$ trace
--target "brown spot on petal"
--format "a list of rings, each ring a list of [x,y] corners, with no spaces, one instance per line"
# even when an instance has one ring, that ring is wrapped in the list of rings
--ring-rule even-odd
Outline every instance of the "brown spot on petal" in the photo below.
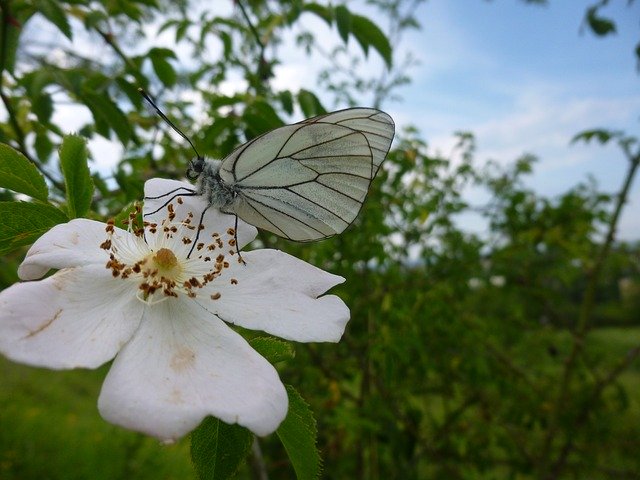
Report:
[[[171,369],[177,372],[182,372],[187,369],[191,367],[195,362],[196,354],[190,349],[186,347],[179,347],[174,353],[171,359],[170,364]]]
[[[182,393],[179,389],[175,388],[171,391],[168,401],[173,404],[178,405],[185,403]]]

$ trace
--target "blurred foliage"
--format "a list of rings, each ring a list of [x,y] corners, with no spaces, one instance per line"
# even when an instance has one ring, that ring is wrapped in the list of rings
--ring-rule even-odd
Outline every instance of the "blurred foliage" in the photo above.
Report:
[[[606,195],[588,180],[555,198],[545,198],[525,186],[536,159],[525,155],[506,167],[475,162],[473,135],[458,132],[456,148],[446,156],[433,152],[414,128],[402,128],[355,224],[339,237],[313,244],[294,244],[262,232],[256,244],[283,249],[348,280],[334,291],[351,307],[352,319],[343,340],[337,345],[295,345],[296,358],[278,364],[283,381],[296,386],[315,414],[326,478],[640,478],[638,439],[640,435],[640,244],[613,243],[613,234],[627,191]],[[32,196],[28,207],[46,228],[78,213],[105,219],[141,197],[143,181],[154,176],[182,178],[192,151],[143,103],[138,86],[155,95],[161,108],[206,157],[222,158],[243,142],[291,120],[323,113],[330,96],[339,107],[357,104],[380,106],[395,98],[397,87],[409,82],[413,57],[396,58],[404,33],[420,26],[414,14],[420,0],[371,0],[365,4],[306,0],[221,2],[209,10],[206,2],[155,0],[0,0],[0,94],[5,113],[0,124],[0,141],[13,147],[48,179],[45,187],[20,180],[35,174],[7,152],[25,173],[0,179],[2,206]],[[0,477],[5,478],[115,478],[190,478],[186,443],[160,448],[152,440],[105,425],[96,414],[95,403],[102,371],[50,373],[3,362],[0,399]],[[76,134],[87,139],[102,137],[120,145],[123,153],[112,173],[92,166],[93,197],[86,197],[87,171],[79,171],[84,183],[74,184],[67,173],[80,146],[74,136],[58,156],[67,129],[63,110],[85,120]],[[271,478],[291,478],[294,470],[275,434],[253,445],[251,461],[238,475],[257,478],[265,467]],[[274,71],[290,63],[280,50],[290,40],[322,69],[298,91],[273,87]],[[579,140],[617,141],[630,163],[629,184],[638,165],[637,143],[620,133],[600,129],[583,133]],[[3,250],[0,285],[11,285],[23,251],[14,249],[34,239],[27,236]],[[586,24],[599,36],[615,31],[615,20],[603,17],[604,0],[586,10]],[[490,227],[485,235],[472,234],[463,227],[469,216],[482,216]],[[489,199],[482,205],[469,205],[463,192],[479,188]],[[372,8],[389,22],[383,27],[373,22]],[[365,64],[381,67],[372,75],[361,73]],[[93,161],[106,160],[95,148]]]

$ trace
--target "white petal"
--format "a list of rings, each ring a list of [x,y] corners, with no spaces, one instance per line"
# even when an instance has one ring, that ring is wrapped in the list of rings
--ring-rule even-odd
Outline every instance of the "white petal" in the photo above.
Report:
[[[108,259],[108,254],[99,246],[108,238],[105,230],[106,224],[86,219],[74,219],[67,223],[57,225],[43,235],[32,245],[18,271],[19,277],[24,280],[31,280],[40,278],[51,269],[59,269],[99,263],[104,265]]]
[[[237,423],[248,428],[259,435],[266,435],[275,430],[286,415],[288,404],[286,392],[274,368],[251,348],[245,340],[222,322],[188,300],[169,299],[146,310],[140,329],[118,355],[104,383],[99,400],[99,408],[103,417],[110,422],[166,440],[174,440],[186,434],[198,425],[205,416],[212,415],[228,423]]]
[[[54,275],[43,280],[16,284],[0,293],[0,351],[9,358],[19,362],[56,369],[81,367],[94,368],[113,358],[122,345],[128,341],[137,327],[142,316],[143,304],[135,298],[135,287],[132,283],[113,278],[104,265],[90,265],[88,266],[61,270]]]
[[[146,220],[160,223],[163,219],[167,219],[167,209],[162,207],[170,201],[173,205],[176,214],[175,221],[183,221],[190,212],[194,214],[193,223],[196,227],[202,213],[207,207],[207,201],[201,196],[187,194],[194,191],[194,186],[189,183],[173,180],[155,178],[147,181],[144,188],[145,199],[143,211]],[[200,232],[199,241],[209,242],[212,234],[217,233],[225,237],[225,243],[227,243],[227,230],[235,227],[236,219],[234,215],[225,214],[214,208],[208,208],[203,219],[204,230]],[[240,249],[255,239],[258,229],[237,218],[238,228],[237,237]],[[178,195],[182,200],[182,204],[177,202]],[[157,213],[150,213],[160,209]],[[179,195],[184,192],[188,195]]]
[[[218,300],[211,300],[206,296],[199,296],[197,300],[206,309],[228,322],[250,329],[257,329],[286,339],[303,342],[325,341],[338,342],[350,317],[349,309],[342,300],[333,295],[317,297],[337,284],[344,282],[344,278],[326,272],[281,251],[265,249],[242,253],[247,265],[235,265],[210,284],[210,290],[222,294]],[[231,284],[230,278],[237,280],[237,284]]]

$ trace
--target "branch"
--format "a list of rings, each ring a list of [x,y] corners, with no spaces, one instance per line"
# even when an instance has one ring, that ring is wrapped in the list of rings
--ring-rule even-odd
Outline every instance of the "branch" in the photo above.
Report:
[[[575,370],[576,362],[583,350],[585,337],[589,328],[599,277],[614,240],[617,225],[635,175],[640,164],[640,151],[634,154],[630,151],[628,142],[620,141],[621,146],[629,162],[629,167],[623,185],[617,198],[615,209],[610,221],[606,237],[593,266],[587,273],[588,280],[580,310],[576,329],[574,333],[572,351],[566,360],[559,394],[553,410],[553,416],[544,441],[542,458],[548,458],[553,440],[558,430],[560,414],[567,402],[572,378]],[[554,478],[565,463],[567,457],[573,447],[573,440],[570,439],[564,446],[549,478]],[[609,383],[596,388],[595,393],[599,396],[601,392]],[[582,413],[575,421],[576,427],[582,424]],[[588,403],[587,412],[583,415],[588,415],[591,403]]]

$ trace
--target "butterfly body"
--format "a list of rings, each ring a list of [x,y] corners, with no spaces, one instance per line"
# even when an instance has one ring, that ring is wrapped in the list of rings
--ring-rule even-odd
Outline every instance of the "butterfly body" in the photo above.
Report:
[[[220,175],[220,169],[222,162],[218,160],[205,159],[199,158],[192,162],[188,174],[189,178],[193,178],[195,172],[194,165],[198,166],[200,171],[195,178],[197,179],[196,188],[197,195],[201,195],[206,199],[209,206],[216,208],[226,213],[231,213],[228,210],[238,195],[238,189],[234,188],[234,184],[229,184],[223,181]]]

